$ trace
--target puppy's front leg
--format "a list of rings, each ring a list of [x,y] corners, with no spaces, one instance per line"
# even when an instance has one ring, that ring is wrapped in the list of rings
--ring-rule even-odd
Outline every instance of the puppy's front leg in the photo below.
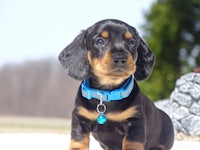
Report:
[[[141,142],[130,141],[126,139],[126,136],[123,141],[122,148],[122,150],[144,150],[144,144]]]
[[[73,113],[72,117],[71,136],[71,140],[69,148],[69,150],[88,150],[89,148],[89,132],[84,129],[83,126],[80,121],[76,113],[75,112],[74,110]]]
[[[69,150],[89,150],[89,134],[87,135],[82,136],[82,138],[80,139],[73,139],[72,137],[70,144]]]
[[[143,124],[144,123],[143,120],[137,120],[133,125],[131,129],[124,137],[122,143],[122,150],[144,150],[145,136],[145,130]]]

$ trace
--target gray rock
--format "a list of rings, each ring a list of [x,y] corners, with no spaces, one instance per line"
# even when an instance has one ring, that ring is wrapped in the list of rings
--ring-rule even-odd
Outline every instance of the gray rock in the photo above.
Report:
[[[176,84],[176,86],[179,86],[185,84],[187,81],[185,79],[179,78],[181,79],[177,79]]]
[[[156,105],[161,109],[168,113],[171,118],[176,132],[181,132],[185,133],[189,135],[200,136],[200,73],[188,73],[180,78],[176,81],[176,85],[173,92],[171,93],[170,100],[166,100],[157,102]]]
[[[200,100],[200,85],[196,84],[193,84],[192,88],[189,90],[189,92],[194,99],[198,101]]]
[[[195,77],[197,73],[192,73],[194,72],[186,74],[180,78],[183,79],[187,81],[194,81]]]
[[[199,115],[200,117],[200,104],[196,103],[193,103],[191,107],[190,108],[190,112],[196,114],[194,115]]]
[[[178,90],[183,93],[187,93],[190,89],[191,91],[191,88],[193,84],[192,82],[187,82],[187,84],[183,84],[178,87]]]
[[[200,136],[200,118],[199,116],[191,115],[187,117],[182,120],[181,123],[182,127],[186,130],[189,135],[196,135]]]
[[[199,74],[196,74],[195,78],[196,84],[197,82],[200,86],[200,73],[198,73]]]
[[[182,106],[178,108],[177,108],[173,114],[172,115],[173,118],[177,120],[180,120],[190,115],[189,110],[186,108]]]
[[[171,98],[177,102],[178,104],[188,107],[192,104],[192,99],[190,95],[182,93],[178,93],[174,94]]]
[[[172,114],[176,111],[179,106],[179,104],[178,103],[174,101],[175,102],[171,102],[169,109],[170,107],[170,114]]]
[[[182,132],[186,134],[187,134],[187,132],[182,126],[180,123],[181,122],[176,121],[178,120],[172,119],[173,125],[175,130],[175,134],[177,132]]]

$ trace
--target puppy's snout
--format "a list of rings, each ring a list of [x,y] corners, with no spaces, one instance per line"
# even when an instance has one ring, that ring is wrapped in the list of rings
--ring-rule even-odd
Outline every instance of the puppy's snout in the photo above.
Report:
[[[125,54],[121,52],[116,52],[112,54],[112,61],[114,65],[122,66],[126,64],[127,62],[127,54]]]

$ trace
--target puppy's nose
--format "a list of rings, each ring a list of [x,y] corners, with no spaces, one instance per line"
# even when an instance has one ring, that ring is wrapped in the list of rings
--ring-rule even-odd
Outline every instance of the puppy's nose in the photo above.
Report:
[[[113,52],[112,57],[113,64],[121,66],[126,64],[127,62],[127,55],[123,53],[114,53]]]

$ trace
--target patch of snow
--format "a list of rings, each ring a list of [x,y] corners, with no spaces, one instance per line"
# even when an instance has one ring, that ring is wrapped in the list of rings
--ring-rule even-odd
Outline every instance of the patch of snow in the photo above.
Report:
[[[37,150],[35,149],[42,150],[64,150],[68,149],[68,147],[70,140],[70,135],[54,134],[49,134],[36,133],[32,134],[28,133],[4,133],[0,134],[0,149],[3,150],[12,150],[16,149],[25,150]],[[184,141],[175,141],[174,148],[173,146],[172,150],[187,150],[189,149],[198,150],[200,146],[200,142]],[[94,150],[92,149],[98,150],[102,150],[100,147],[98,142],[97,142],[92,138],[91,137],[90,146],[90,150]]]

